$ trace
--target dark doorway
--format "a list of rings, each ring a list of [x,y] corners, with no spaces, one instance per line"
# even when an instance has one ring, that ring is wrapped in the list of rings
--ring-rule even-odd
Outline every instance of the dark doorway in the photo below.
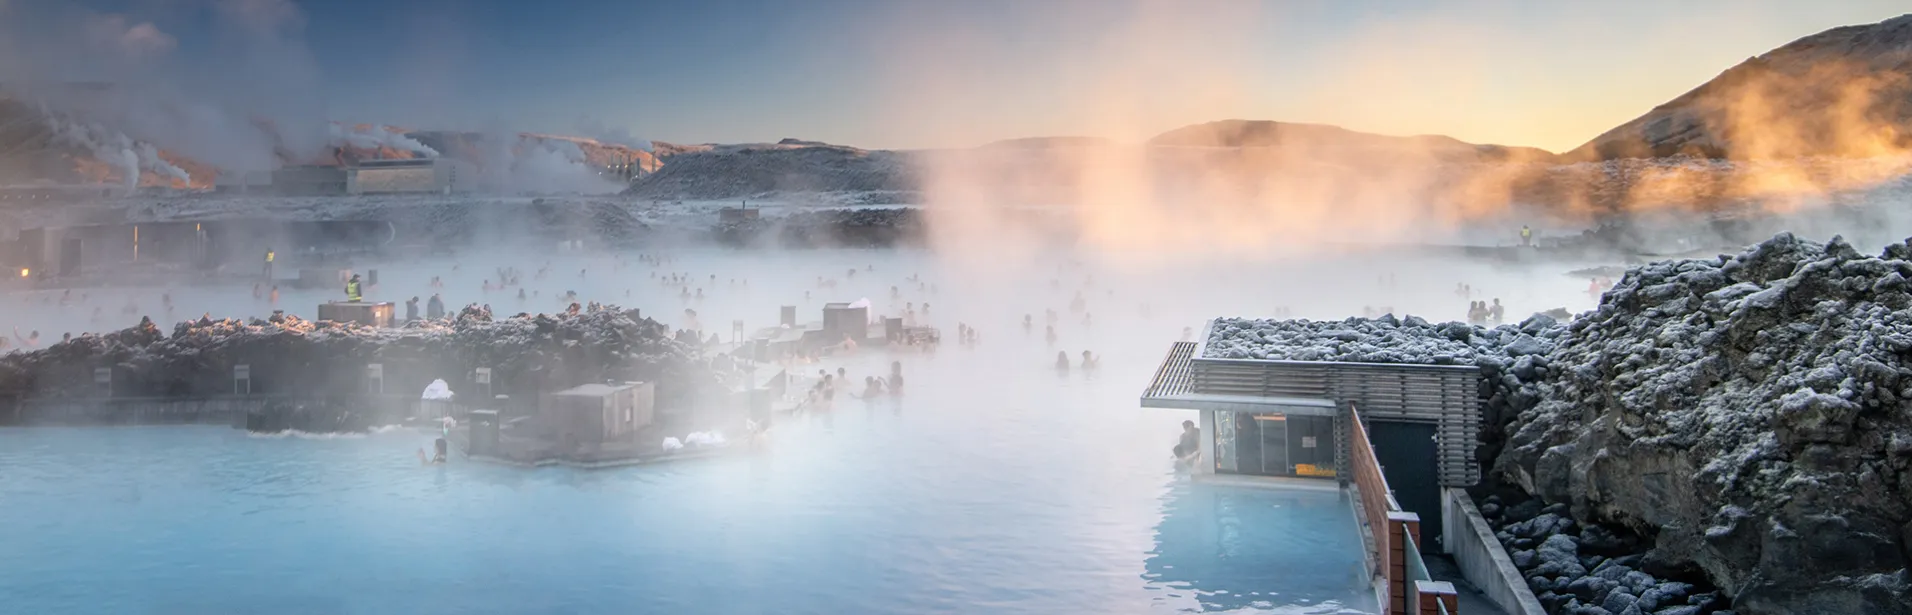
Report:
[[[1397,502],[1407,511],[1416,513],[1420,518],[1421,535],[1420,550],[1424,552],[1439,552],[1438,541],[1441,532],[1441,487],[1439,483],[1435,423],[1426,423],[1371,420],[1367,429],[1374,452]]]
[[[61,244],[61,251],[58,272],[60,276],[76,276],[81,272],[83,249],[82,240],[78,238],[64,238]]]

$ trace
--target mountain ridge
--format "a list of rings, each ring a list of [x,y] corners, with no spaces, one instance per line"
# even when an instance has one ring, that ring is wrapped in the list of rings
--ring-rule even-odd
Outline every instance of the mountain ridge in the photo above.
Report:
[[[1843,26],[1808,35],[1730,67],[1721,74],[1562,155],[1563,160],[1584,161],[1682,156],[1736,160],[1818,156],[1865,157],[1912,150],[1912,13],[1875,23]]]

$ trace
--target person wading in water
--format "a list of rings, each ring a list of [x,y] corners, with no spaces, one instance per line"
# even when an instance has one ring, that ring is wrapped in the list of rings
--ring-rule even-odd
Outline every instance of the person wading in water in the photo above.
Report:
[[[1177,444],[1173,449],[1173,453],[1177,460],[1186,463],[1193,463],[1200,455],[1199,443],[1201,432],[1194,422],[1185,420],[1181,423],[1184,429]]]

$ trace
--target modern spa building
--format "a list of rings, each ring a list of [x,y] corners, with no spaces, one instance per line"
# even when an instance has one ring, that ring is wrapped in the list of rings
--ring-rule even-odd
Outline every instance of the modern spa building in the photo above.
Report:
[[[1476,449],[1483,416],[1480,408],[1481,372],[1474,366],[1428,365],[1218,358],[1208,356],[1207,347],[1215,322],[1209,322],[1198,341],[1173,344],[1140,400],[1144,408],[1195,410],[1199,417],[1201,454],[1192,469],[1197,481],[1264,482],[1274,489],[1304,478],[1336,483],[1349,495],[1369,554],[1378,601],[1384,614],[1454,612],[1454,604],[1426,607],[1419,599],[1440,601],[1455,590],[1430,576],[1420,554],[1451,554],[1470,581],[1508,612],[1519,612],[1523,603],[1538,605],[1464,491],[1482,479]]]

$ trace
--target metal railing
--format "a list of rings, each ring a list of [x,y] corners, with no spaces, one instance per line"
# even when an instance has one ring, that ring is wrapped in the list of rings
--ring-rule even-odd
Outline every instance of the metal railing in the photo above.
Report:
[[[1359,412],[1349,403],[1347,409],[1348,443],[1350,472],[1363,509],[1363,515],[1374,540],[1375,560],[1385,567],[1392,544],[1392,539],[1388,530],[1388,513],[1400,511],[1392,498],[1392,493],[1373,450],[1365,428],[1361,422]]]
[[[1417,538],[1420,523],[1417,515],[1402,508],[1393,496],[1354,403],[1345,404],[1346,444],[1356,497],[1361,507],[1361,518],[1372,541],[1370,557],[1376,568],[1373,574],[1382,587],[1381,606],[1383,615],[1423,613],[1425,600],[1433,600],[1443,614],[1450,611],[1438,596],[1423,596],[1420,581],[1436,582],[1420,552]]]

